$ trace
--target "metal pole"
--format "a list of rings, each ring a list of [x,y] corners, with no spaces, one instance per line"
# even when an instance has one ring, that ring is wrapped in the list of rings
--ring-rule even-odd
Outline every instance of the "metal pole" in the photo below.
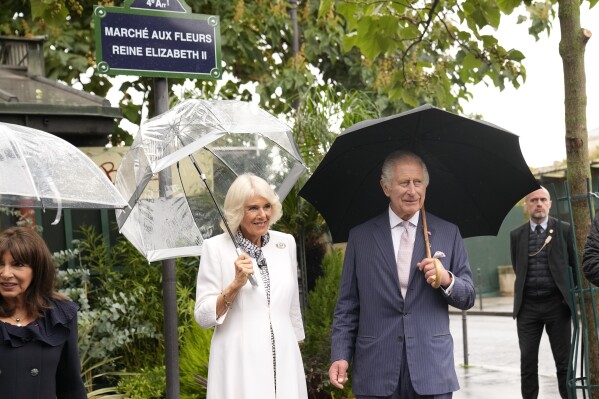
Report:
[[[297,0],[290,0],[290,11],[289,11],[292,22],[293,33],[292,40],[292,53],[294,57],[296,56],[299,51],[299,31],[297,19]],[[297,97],[293,102],[293,106],[297,112],[300,104],[299,93]]]
[[[468,348],[467,327],[467,312],[466,310],[462,310],[462,317],[463,339],[463,348],[464,366],[468,366],[469,365],[468,354]]]
[[[299,256],[298,263],[299,263],[301,286],[300,285],[301,295],[300,299],[301,303],[302,315],[305,321],[305,313],[307,305],[308,288],[307,273],[307,268],[305,248],[305,230],[304,226],[301,222],[298,228],[299,243],[298,241]],[[301,201],[299,195],[297,199],[299,203]],[[301,202],[298,207],[298,209],[301,209]]]
[[[176,272],[174,259],[167,259],[162,261],[163,296],[165,353],[166,371],[166,399],[178,399],[180,395],[179,370],[178,325],[176,289]],[[154,92],[155,112],[156,116],[165,113],[168,109],[168,83],[166,78],[154,78]],[[159,173],[159,193],[160,197],[166,197],[168,188],[172,183],[172,178],[169,167]]]
[[[478,288],[479,296],[479,308],[482,312],[483,308],[483,299],[482,292],[483,286],[482,282],[481,269],[479,268],[477,268],[477,272],[479,289]]]
[[[308,287],[307,278],[307,272],[305,240],[305,229],[304,222],[300,220],[298,228],[298,257],[300,293],[300,298],[302,313],[304,317],[307,304]],[[292,39],[292,54],[295,57],[299,51],[299,31],[297,19],[297,0],[289,0],[290,8],[289,12],[292,23],[293,34]],[[297,97],[293,102],[293,107],[296,112],[296,117],[300,105],[299,92]],[[300,213],[302,209],[302,200],[298,195],[297,200],[297,209]]]

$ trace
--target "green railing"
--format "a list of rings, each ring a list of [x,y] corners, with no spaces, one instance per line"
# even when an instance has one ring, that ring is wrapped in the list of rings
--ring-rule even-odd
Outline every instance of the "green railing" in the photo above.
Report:
[[[568,374],[568,399],[574,399],[579,397],[588,398],[599,398],[599,393],[595,392],[599,386],[591,384],[591,372],[590,367],[592,362],[599,359],[591,359],[589,350],[590,334],[595,334],[596,339],[599,339],[599,331],[591,332],[589,328],[589,320],[593,320],[595,326],[599,326],[599,314],[597,310],[597,302],[596,298],[599,288],[588,284],[585,277],[581,275],[581,267],[569,269],[569,284],[572,302],[577,310],[572,316],[573,328],[572,341]],[[554,184],[546,187],[550,192],[557,214],[568,217],[570,224],[574,226],[572,211],[572,200],[587,199],[590,223],[593,219],[595,206],[594,199],[598,197],[593,193],[590,181],[587,181],[587,190],[589,194],[573,196],[570,193],[566,183],[563,183],[562,195],[558,196]],[[582,260],[575,252],[576,265],[581,265]],[[587,310],[587,300],[592,304],[590,314]],[[564,250],[564,265],[568,264],[567,254]],[[574,248],[577,248],[576,236],[574,238]]]

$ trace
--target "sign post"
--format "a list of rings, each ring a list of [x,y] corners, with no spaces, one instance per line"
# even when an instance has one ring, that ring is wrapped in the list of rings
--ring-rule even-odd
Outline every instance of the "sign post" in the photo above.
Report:
[[[94,9],[97,69],[101,73],[111,75],[134,75],[154,78],[155,115],[160,115],[168,110],[168,77],[213,80],[222,78],[219,17],[192,13],[188,5],[177,0],[126,0],[124,7],[109,7],[99,6]],[[176,399],[180,397],[178,332],[175,259],[162,260],[164,327],[166,374],[166,399]],[[159,173],[159,188],[161,196],[167,196],[170,177],[167,173]]]
[[[99,6],[94,9],[97,69],[101,73],[111,75],[132,75],[154,77],[171,77],[196,79],[220,79],[222,74],[220,40],[220,21],[218,16],[197,14],[190,13],[187,4],[181,5],[178,0],[129,0],[124,7],[109,7]]]

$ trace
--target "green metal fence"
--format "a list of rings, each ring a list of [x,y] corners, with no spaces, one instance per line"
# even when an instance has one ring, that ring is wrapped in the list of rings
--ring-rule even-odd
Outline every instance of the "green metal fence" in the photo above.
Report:
[[[597,310],[597,297],[599,293],[599,288],[588,284],[585,277],[581,275],[581,267],[570,269],[569,280],[571,299],[577,310],[572,316],[573,326],[572,342],[568,375],[568,399],[583,398],[599,398],[599,385],[591,384],[591,363],[599,360],[591,358],[589,350],[589,338],[594,335],[595,339],[599,339],[599,331],[589,331],[589,321],[593,320],[595,326],[599,325],[599,314]],[[594,217],[595,201],[596,196],[592,191],[591,183],[587,183],[587,195],[571,196],[565,181],[561,187],[552,185],[546,186],[553,199],[553,204],[559,218],[570,222],[574,226],[572,214],[572,200],[585,199],[588,203],[589,217],[591,223]],[[575,253],[576,264],[581,265],[582,259]],[[591,304],[591,315],[587,311],[587,301]],[[564,251],[564,265],[568,265],[567,255]],[[576,236],[573,247],[577,248]]]

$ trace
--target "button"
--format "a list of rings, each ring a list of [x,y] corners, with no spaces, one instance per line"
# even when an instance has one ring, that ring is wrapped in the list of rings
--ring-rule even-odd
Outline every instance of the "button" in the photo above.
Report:
[[[31,376],[35,377],[39,374],[39,370],[36,368],[34,368],[30,370],[30,372]]]

